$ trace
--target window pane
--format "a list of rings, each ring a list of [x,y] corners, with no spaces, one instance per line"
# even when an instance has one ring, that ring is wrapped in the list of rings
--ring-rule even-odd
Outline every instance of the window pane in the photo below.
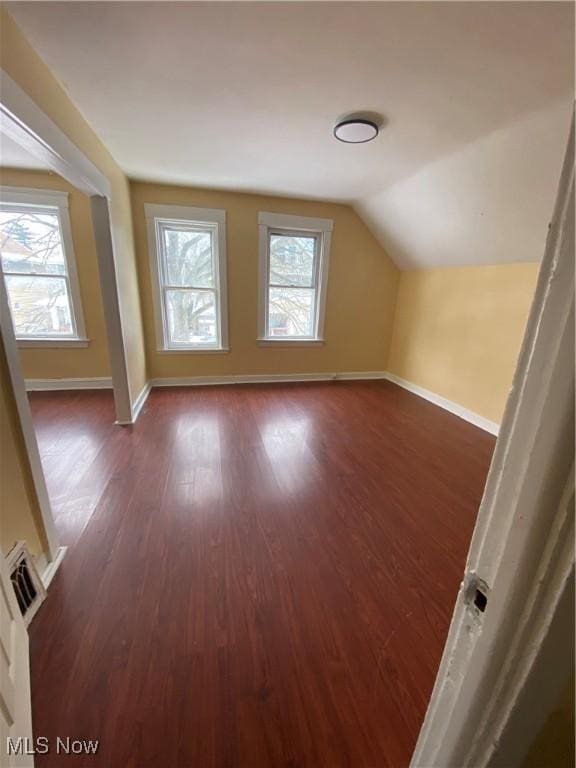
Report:
[[[281,235],[271,234],[270,239],[270,268],[269,283],[273,285],[285,285],[312,286],[314,281],[314,260],[316,237]]]
[[[29,276],[13,276],[7,275],[6,281],[13,321],[17,336],[33,336],[37,335],[60,336],[69,336],[74,334],[66,283],[65,279]]]
[[[1,210],[0,215],[0,249],[3,269],[7,272],[66,275],[66,266],[60,233],[59,220],[56,214],[40,214],[24,210]]]
[[[269,288],[268,322],[268,335],[272,337],[312,337],[314,333],[315,289],[283,288]]]
[[[175,344],[214,344],[218,343],[216,316],[215,296],[214,292],[186,290],[166,290],[166,308],[168,323],[169,342]]]
[[[212,246],[212,235],[210,231],[201,231],[162,226],[164,250],[165,249],[166,276],[167,284],[175,286],[214,287],[214,276]]]

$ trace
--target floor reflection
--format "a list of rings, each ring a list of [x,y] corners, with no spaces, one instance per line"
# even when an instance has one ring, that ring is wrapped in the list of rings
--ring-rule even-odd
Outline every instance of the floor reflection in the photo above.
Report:
[[[113,396],[111,392],[92,392],[71,394],[64,393],[34,393],[29,396],[37,441],[56,527],[63,543],[69,545],[77,541],[88,522],[109,480],[111,451],[104,448],[104,441],[118,429],[113,423]],[[60,399],[69,406],[55,414]]]
[[[303,491],[311,479],[312,471],[313,457],[308,445],[308,441],[313,433],[313,424],[311,419],[306,415],[299,414],[293,417],[282,415],[268,420],[261,426],[261,436],[268,461],[272,469],[277,485],[282,493],[291,494]]]
[[[173,458],[171,476],[178,485],[188,485],[192,487],[174,491],[178,500],[186,505],[204,505],[221,499],[223,494],[222,465],[222,451],[221,428],[219,416],[215,413],[206,415],[184,414],[180,415],[174,426]]]

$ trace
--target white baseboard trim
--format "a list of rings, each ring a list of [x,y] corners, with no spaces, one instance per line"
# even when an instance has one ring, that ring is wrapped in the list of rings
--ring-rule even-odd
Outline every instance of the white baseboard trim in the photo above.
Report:
[[[222,385],[258,383],[282,383],[312,381],[327,381],[333,379],[333,374],[325,373],[326,374],[294,374],[262,375],[234,375],[212,376],[185,377],[169,378],[155,378],[151,380],[152,387],[176,387]]]
[[[383,379],[387,377],[385,372],[381,372],[319,373],[277,374],[235,375],[163,378],[153,378],[150,382],[151,387],[175,387],[221,385],[263,383],[288,383],[322,381]]]
[[[35,564],[45,589],[47,590],[57,571],[67,551],[67,546],[60,546],[57,551],[56,556],[51,562],[48,562],[44,553],[35,558]]]
[[[394,374],[387,372],[384,378],[450,412],[458,416],[468,422],[496,436],[498,435],[500,425],[483,417],[468,409],[441,396],[399,377]]]
[[[152,387],[151,383],[148,381],[144,386],[136,399],[132,405],[132,422],[134,423],[137,419],[147,399]]]
[[[154,378],[147,382],[138,396],[132,406],[132,421],[124,424],[131,424],[136,421],[153,387],[180,387],[264,383],[286,383],[324,381],[369,380],[388,380],[475,425],[494,435],[498,435],[499,425],[462,406],[387,371],[361,371],[359,372],[275,374],[234,375],[161,378]],[[108,377],[94,378],[42,379],[29,379],[25,381],[27,391],[42,391],[100,389],[112,388],[112,379]]]
[[[346,372],[333,374],[334,380],[379,380],[387,378],[387,373],[384,371],[369,371],[365,372]]]
[[[96,378],[69,378],[47,379],[25,379],[25,386],[27,391],[47,391],[70,390],[105,389],[112,389],[112,381],[111,377],[98,377]]]

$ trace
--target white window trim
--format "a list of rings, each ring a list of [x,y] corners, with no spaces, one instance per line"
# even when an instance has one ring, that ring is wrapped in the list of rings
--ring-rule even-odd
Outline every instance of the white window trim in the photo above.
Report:
[[[46,212],[53,213],[55,208],[59,221],[62,244],[67,271],[67,276],[70,293],[70,307],[72,320],[75,331],[74,335],[68,336],[15,336],[19,347],[86,347],[89,341],[86,336],[85,325],[73,242],[69,211],[68,193],[62,191],[4,186],[0,186],[0,207],[15,205],[28,206],[37,210],[46,208]]]
[[[29,348],[87,348],[90,343],[90,339],[80,338],[58,338],[49,337],[41,339],[33,338],[21,338],[17,339],[17,346],[22,349]]]
[[[258,317],[258,344],[264,346],[318,346],[324,342],[324,331],[326,299],[333,220],[265,212],[260,212],[258,217],[259,229],[259,294]],[[309,338],[301,337],[271,337],[267,335],[268,274],[269,268],[269,235],[271,231],[284,231],[288,234],[313,234],[318,236],[319,244],[315,322],[314,336]]]
[[[228,351],[228,302],[227,279],[226,234],[226,211],[222,209],[213,209],[172,205],[151,204],[145,203],[145,210],[155,322],[157,349],[158,353],[171,353],[202,354]],[[216,234],[215,243],[217,251],[215,261],[217,273],[217,310],[220,333],[220,343],[213,345],[170,345],[166,324],[166,314],[164,310],[163,289],[161,282],[157,221],[180,222],[187,221],[195,223],[216,225]]]

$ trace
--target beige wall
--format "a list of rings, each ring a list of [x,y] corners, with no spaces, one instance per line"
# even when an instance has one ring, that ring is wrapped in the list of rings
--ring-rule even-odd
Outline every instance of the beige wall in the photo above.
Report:
[[[89,198],[54,173],[2,168],[0,172],[0,183],[9,186],[56,190],[67,192],[69,196],[69,210],[74,250],[87,335],[90,340],[88,348],[24,348],[19,351],[25,378],[61,378],[104,377],[111,376],[105,323],[100,288],[97,258],[93,233]]]
[[[138,395],[145,383],[146,373],[143,335],[133,242],[129,187],[128,181],[123,172],[72,102],[64,89],[29,43],[4,7],[0,5],[0,65],[36,103],[109,179],[112,188],[111,207],[114,243],[117,259],[117,271],[121,301],[121,311],[126,343],[127,364],[132,400]]]
[[[420,270],[401,272],[393,337],[387,369],[394,374],[463,406],[490,420],[500,423],[515,367],[528,313],[536,285],[538,265],[533,263],[507,265]]]
[[[384,369],[391,337],[398,276],[398,270],[357,215],[349,206],[239,193],[210,191],[132,182],[132,206],[145,328],[149,378],[215,375],[379,371]],[[227,215],[228,291],[230,352],[226,354],[160,354],[156,350],[147,237],[144,210],[144,203],[174,204],[226,209]],[[258,215],[261,211],[334,219],[327,297],[324,346],[311,348],[287,347],[280,349],[257,346],[258,271]]]
[[[43,524],[34,488],[33,481],[18,417],[2,342],[0,337],[0,546],[3,554],[7,553],[18,539],[26,541],[31,554],[38,555],[47,550]]]
[[[556,706],[535,738],[521,768],[573,768],[576,764],[575,735],[575,702],[574,675],[573,673]]]

